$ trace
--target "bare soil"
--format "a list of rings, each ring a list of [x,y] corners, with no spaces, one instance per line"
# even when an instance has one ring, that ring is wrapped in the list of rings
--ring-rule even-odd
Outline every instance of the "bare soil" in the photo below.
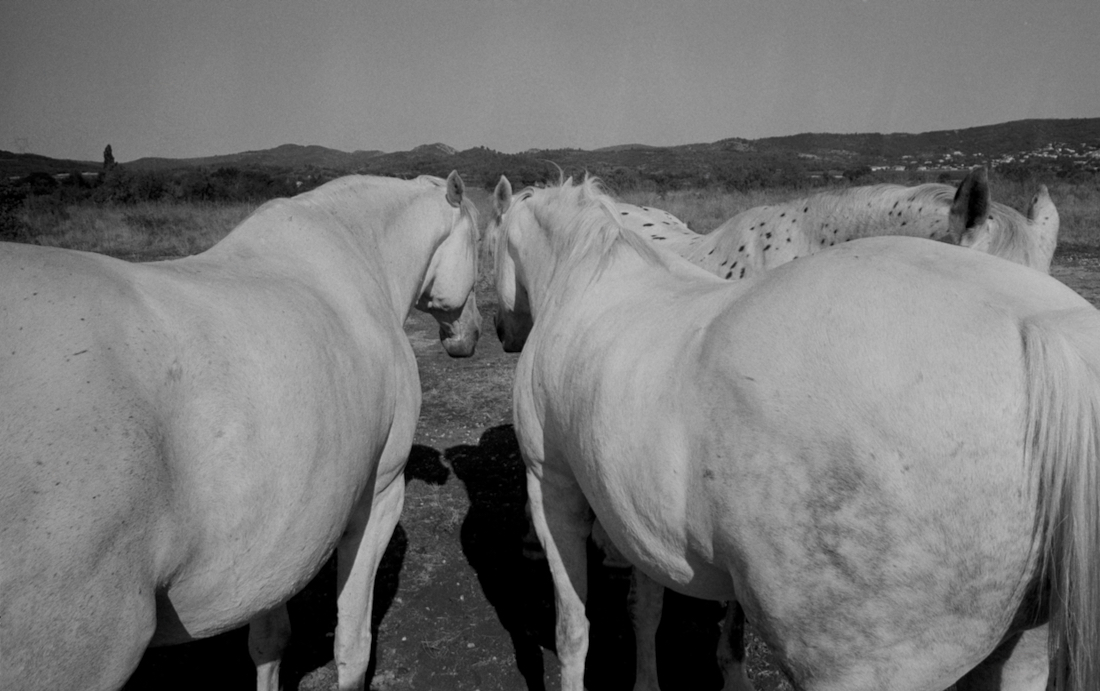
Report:
[[[478,290],[486,321],[476,357],[466,360],[449,360],[439,345],[432,319],[416,313],[406,327],[418,358],[424,394],[420,425],[407,469],[407,493],[403,516],[390,542],[375,588],[375,645],[370,687],[379,691],[434,690],[488,691],[557,689],[560,669],[553,651],[553,593],[546,563],[523,557],[523,538],[527,530],[523,466],[510,422],[511,376],[516,356],[503,353],[492,331],[491,294]],[[172,648],[150,650],[126,688],[130,691],[161,689],[254,689],[254,671],[248,655],[245,628],[216,637]],[[587,684],[593,690],[631,689],[633,681],[633,639],[625,608],[629,579],[627,571],[602,565],[598,552],[590,552],[589,618],[592,622]],[[719,605],[669,594],[658,640],[662,687],[672,689],[717,689],[722,686],[714,655],[721,613]],[[334,567],[331,561],[289,605],[294,635],[282,668],[285,689],[328,691],[337,687],[332,648],[336,620]],[[1052,274],[1100,306],[1100,252],[1068,246],[1060,251]],[[791,689],[760,640],[749,633],[749,670],[759,691]]]

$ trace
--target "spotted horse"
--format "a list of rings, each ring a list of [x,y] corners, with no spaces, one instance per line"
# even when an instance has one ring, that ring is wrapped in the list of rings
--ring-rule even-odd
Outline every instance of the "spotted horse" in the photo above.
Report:
[[[673,215],[656,208],[618,204],[620,224],[698,265],[713,274],[731,280],[751,277],[790,261],[854,239],[887,235],[915,236],[966,246],[1048,273],[1060,225],[1058,213],[1046,187],[1042,185],[1024,214],[990,199],[988,176],[984,168],[975,168],[956,188],[945,184],[932,183],[909,187],[885,184],[825,192],[775,205],[757,206],[738,214],[707,234],[697,234]]]

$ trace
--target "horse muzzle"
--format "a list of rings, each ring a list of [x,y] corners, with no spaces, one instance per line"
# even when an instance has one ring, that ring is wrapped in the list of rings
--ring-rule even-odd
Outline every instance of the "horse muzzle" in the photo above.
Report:
[[[480,334],[480,327],[481,317],[476,305],[475,295],[471,292],[463,306],[453,310],[435,311],[431,312],[439,324],[439,337],[445,352],[452,357],[459,358],[469,357],[474,354]]]
[[[502,310],[498,309],[495,315],[494,320],[497,336],[505,353],[516,353],[521,352],[532,327],[531,319],[524,320],[510,319],[503,314]]]

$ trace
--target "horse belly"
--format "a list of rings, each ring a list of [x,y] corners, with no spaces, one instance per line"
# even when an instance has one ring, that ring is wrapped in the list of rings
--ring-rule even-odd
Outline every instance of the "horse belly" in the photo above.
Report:
[[[654,422],[645,434],[633,433],[631,442],[614,449],[603,447],[605,461],[597,464],[602,475],[589,475],[581,480],[589,500],[612,541],[626,559],[659,583],[692,597],[724,601],[735,596],[730,570],[716,551],[715,523],[699,512],[700,503],[692,466],[682,434],[665,424]],[[617,412],[631,414],[620,407]]]
[[[213,635],[242,624],[256,614],[284,602],[308,583],[330,556],[363,494],[373,496],[372,480],[387,438],[388,424],[364,422],[365,439],[360,448],[322,458],[309,459],[305,448],[299,456],[287,454],[287,463],[273,463],[261,473],[255,473],[255,459],[241,460],[244,475],[229,475],[203,488],[203,496],[191,512],[195,525],[190,534],[193,547],[185,568],[174,577],[163,598],[167,607],[162,614],[155,644]],[[241,455],[232,453],[226,458],[236,461]]]

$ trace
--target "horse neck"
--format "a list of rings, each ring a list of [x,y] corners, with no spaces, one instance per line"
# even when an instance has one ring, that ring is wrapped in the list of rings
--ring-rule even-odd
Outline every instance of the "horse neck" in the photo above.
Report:
[[[573,261],[562,260],[544,270],[537,280],[540,287],[528,290],[536,322],[586,321],[594,312],[600,312],[609,304],[608,299],[618,295],[640,295],[659,282],[662,275],[668,275],[669,271],[663,267],[654,265],[628,248],[620,248],[615,256],[603,258],[592,256]]]
[[[447,237],[447,232],[456,221],[457,210],[441,215],[439,209],[440,200],[434,200],[426,194],[416,198],[388,220],[383,229],[379,244],[379,253],[385,277],[395,301],[395,308],[403,319],[408,318],[419,298],[433,255]]]
[[[262,207],[209,252],[211,257],[229,255],[231,261],[254,261],[280,273],[297,275],[300,280],[316,284],[330,284],[334,293],[360,304],[371,298],[357,296],[366,293],[382,293],[400,319],[406,318],[415,304],[433,253],[445,237],[439,218],[430,221],[432,204],[428,190],[398,190],[351,187],[333,192],[323,187],[288,200],[278,200]]]
[[[953,190],[948,186],[929,188],[908,188],[891,185],[855,189],[839,195],[821,195],[802,201],[803,206],[795,211],[809,210],[806,214],[806,226],[813,231],[812,241],[831,240],[834,235],[840,241],[884,235],[901,235],[940,239],[948,233],[948,216]]]

